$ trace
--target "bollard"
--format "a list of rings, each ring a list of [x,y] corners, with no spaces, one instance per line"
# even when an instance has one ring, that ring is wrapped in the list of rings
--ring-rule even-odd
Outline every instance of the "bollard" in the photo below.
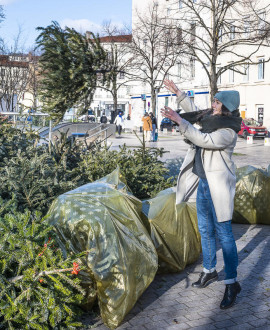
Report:
[[[264,146],[270,146],[270,138],[269,137],[265,137],[267,138],[264,138]]]
[[[253,136],[247,136],[247,144],[253,144]]]

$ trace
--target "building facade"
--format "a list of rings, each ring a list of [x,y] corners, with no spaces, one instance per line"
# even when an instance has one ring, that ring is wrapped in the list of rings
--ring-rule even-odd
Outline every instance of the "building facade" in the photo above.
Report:
[[[225,66],[237,61],[235,54],[246,53],[252,54],[248,60],[232,70],[225,71],[218,79],[218,90],[229,90],[234,89],[239,91],[241,101],[240,110],[242,117],[253,118],[270,129],[270,99],[268,95],[270,92],[270,48],[266,46],[259,47],[251,43],[248,45],[235,45],[230,52],[224,52],[219,58],[219,62],[216,63],[217,69]],[[209,80],[201,63],[194,58],[186,58],[179,58],[178,62],[172,70],[169,78],[173,79],[178,86],[187,93],[188,96],[193,98],[196,105],[202,109],[211,107],[210,89]],[[167,0],[133,0],[132,5],[132,11],[133,27],[136,25],[137,13],[147,12],[147,8],[154,5],[158,6],[162,14],[176,21],[181,17],[181,10],[185,9],[185,1]],[[136,85],[131,96],[131,102],[132,110],[141,113],[149,108],[151,103],[151,97],[148,90],[143,86]],[[170,106],[174,109],[178,107],[175,96],[168,93],[165,89],[161,89],[158,94],[158,109],[166,105]],[[224,35],[224,40],[220,39],[224,44],[229,39],[238,38],[240,34],[237,35],[237,17],[232,14],[232,29],[230,34]],[[196,39],[200,48],[200,38],[204,39],[208,36],[198,29]],[[210,12],[203,12],[205,22],[211,21]],[[194,6],[199,5],[201,0],[189,0]],[[192,29],[192,17],[190,17],[190,27],[182,26],[181,29]],[[263,22],[258,20],[258,31]],[[261,1],[263,7],[267,5],[267,1]],[[264,16],[265,22],[269,21],[269,17]],[[146,102],[142,100],[141,94],[143,94]],[[236,26],[233,26],[234,21]]]

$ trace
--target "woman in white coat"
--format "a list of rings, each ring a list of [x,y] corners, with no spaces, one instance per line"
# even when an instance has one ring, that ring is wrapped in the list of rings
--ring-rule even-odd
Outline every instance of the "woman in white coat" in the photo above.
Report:
[[[222,248],[225,267],[225,293],[220,305],[220,309],[226,309],[232,306],[241,290],[240,285],[237,281],[237,274],[238,258],[236,246],[232,231],[231,222],[233,211],[236,179],[235,174],[235,166],[231,158],[237,139],[237,134],[241,127],[241,120],[238,109],[240,102],[239,93],[235,91],[223,91],[216,94],[210,110],[197,111],[192,101],[182,92],[176,86],[173,81],[165,80],[165,86],[173,93],[177,94],[177,99],[186,113],[180,115],[168,107],[162,110],[162,114],[179,125],[179,130],[189,142],[190,146],[180,171],[178,179],[176,198],[176,204],[185,201],[191,201],[196,199],[198,225],[201,236],[203,259],[203,270],[197,282],[191,285],[196,288],[203,288],[219,278],[216,269],[216,234],[220,242]],[[202,126],[200,130],[191,125],[197,122]]]

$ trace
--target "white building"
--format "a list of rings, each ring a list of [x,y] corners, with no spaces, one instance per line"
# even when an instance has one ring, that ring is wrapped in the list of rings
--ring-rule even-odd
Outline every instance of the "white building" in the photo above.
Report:
[[[270,130],[270,99],[268,96],[270,93],[270,48],[262,46],[256,51],[257,47],[253,45],[235,47],[235,52],[250,53],[254,52],[250,60],[240,66],[242,74],[232,70],[228,70],[223,73],[218,80],[218,86],[219,90],[227,90],[234,89],[239,91],[240,95],[240,110],[242,117],[253,118],[259,121]],[[193,98],[196,105],[202,109],[211,107],[209,79],[201,63],[193,57],[186,57],[180,58],[170,72],[168,77],[176,82],[179,88],[185,91],[189,97]],[[126,117],[129,113],[135,125],[140,126],[142,117],[145,111],[151,111],[151,106],[152,102],[150,89],[147,85],[137,81],[123,83],[123,88],[119,89],[118,98],[119,109],[124,110]],[[138,20],[137,13],[146,13],[149,6],[157,5],[161,13],[169,19],[175,19],[179,18],[181,14],[181,10],[185,10],[184,5],[184,1],[179,0],[132,0],[132,27],[135,27]],[[110,93],[98,88],[94,97],[93,107],[98,115],[102,109],[106,111],[107,116],[113,107],[112,97]],[[166,105],[176,109],[180,106],[176,104],[176,96],[169,93],[165,88],[161,88],[158,93],[157,102],[158,114],[161,108]],[[217,68],[225,66],[236,60],[236,56],[231,53],[227,53],[220,56],[217,64]],[[232,30],[228,38],[237,38],[237,32],[235,36],[234,23],[237,29],[237,17],[232,15]],[[187,19],[185,26],[183,23],[181,27],[185,33],[185,29],[192,28],[192,18],[190,18],[190,24]],[[210,12],[204,11],[204,20],[209,23],[211,20]],[[198,28],[195,33],[203,39],[208,38]],[[105,39],[101,42],[109,49],[109,40]],[[187,0],[199,6],[201,0]],[[259,3],[267,5],[268,0],[261,0]],[[162,117],[158,115],[158,120],[160,124]],[[263,17],[266,21],[270,21],[267,17]],[[225,36],[224,40],[220,39],[223,42],[227,41]],[[219,4],[221,0],[216,0]],[[119,76],[119,80],[124,78]],[[247,24],[247,32],[249,28]]]
[[[270,129],[270,99],[268,96],[270,92],[270,63],[268,60],[270,57],[270,48],[266,47],[261,47],[250,59],[257,64],[250,64],[247,62],[244,69],[246,74],[241,74],[231,70],[224,72],[218,81],[219,90],[225,90],[234,89],[239,91],[241,100],[240,109],[242,117],[254,118]],[[185,64],[180,61],[172,74],[172,78],[180,88],[187,92],[189,96],[194,98],[194,103],[202,109],[210,107],[209,81],[203,68],[201,63],[191,58],[185,60]],[[136,24],[136,12],[146,12],[147,6],[155,4],[159,6],[160,10],[169,17],[175,18],[179,15],[179,11],[183,10],[183,1],[169,0],[133,0],[132,5],[132,9],[133,25]],[[147,106],[151,100],[149,95],[142,85],[140,89],[136,91],[135,95],[131,95],[131,104],[133,109],[137,109],[141,112],[143,107],[143,103],[140,97],[141,94],[146,94]],[[161,89],[158,99],[158,108],[167,105],[176,108],[175,97],[169,94],[165,89]],[[235,55],[231,54],[222,55],[217,66],[223,66],[235,61]],[[247,46],[239,46],[241,51],[250,53],[257,48],[252,45]],[[189,0],[198,6],[201,0]],[[205,20],[210,20],[209,13],[205,12]],[[261,3],[267,5],[267,0],[262,0]],[[237,23],[237,18],[233,17],[234,21]],[[230,38],[237,37],[232,34]],[[207,35],[201,36],[203,38],[207,38]],[[267,21],[267,16],[263,18]]]
[[[119,69],[119,73],[117,75],[116,87],[117,89],[117,105],[115,113],[114,112],[115,108],[112,91],[112,86],[103,86],[97,87],[93,100],[91,107],[96,117],[100,117],[104,113],[108,117],[115,117],[120,110],[126,117],[131,113],[130,97],[130,93],[131,85],[128,81],[128,78],[125,72],[125,65],[128,60],[130,56],[126,50],[127,46],[131,41],[131,35],[120,35],[114,36],[110,36],[100,37],[100,41],[102,45],[107,52],[108,53],[108,57],[112,59],[112,63],[115,63]],[[89,34],[89,39],[91,36]],[[116,56],[116,52],[117,54],[117,59]],[[101,76],[102,79],[102,73]]]

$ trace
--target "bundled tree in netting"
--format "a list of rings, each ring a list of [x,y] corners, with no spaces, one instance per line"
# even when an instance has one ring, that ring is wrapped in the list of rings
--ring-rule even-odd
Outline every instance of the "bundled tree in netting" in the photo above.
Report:
[[[54,22],[46,28],[40,27],[36,28],[41,32],[37,39],[37,45],[41,48],[42,54],[40,58],[40,93],[43,104],[43,111],[50,113],[53,118],[61,119],[67,110],[73,107],[78,108],[82,113],[90,106],[97,83],[97,75],[100,80],[100,73],[106,72],[106,62],[107,58],[106,53],[101,46],[98,38],[92,32],[90,38],[87,38],[73,29],[68,28],[62,29],[57,22]],[[106,77],[103,73],[103,83],[105,84]]]
[[[0,329],[72,329],[82,326],[77,317],[82,313],[78,306],[83,302],[85,293],[80,285],[80,281],[77,276],[82,267],[79,260],[83,255],[70,255],[65,259],[58,244],[55,232],[38,213],[30,215],[30,212],[20,213],[15,212],[10,205],[4,205],[0,199],[0,212],[2,213],[7,206],[10,212],[0,216]]]

